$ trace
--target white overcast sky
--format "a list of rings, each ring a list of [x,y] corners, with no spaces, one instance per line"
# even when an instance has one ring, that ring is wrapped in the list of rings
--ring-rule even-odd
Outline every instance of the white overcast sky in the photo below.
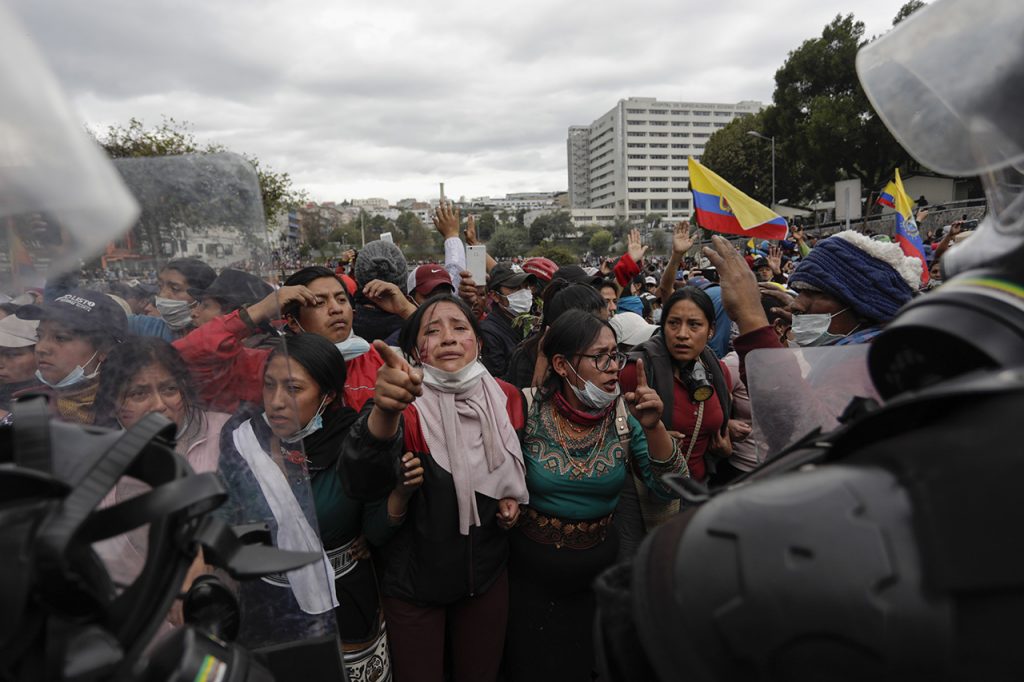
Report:
[[[887,31],[903,0],[729,0],[713,3],[684,0],[524,0],[495,3],[457,0],[411,1],[248,0],[6,0],[44,52],[84,123],[98,131],[135,117],[152,126],[164,116],[191,123],[197,138],[255,155],[321,201],[375,196],[433,198],[442,179],[448,196],[502,195],[507,192],[564,190],[567,186],[565,141],[568,125],[591,123],[623,97],[643,96],[669,100],[728,102],[771,99],[775,71],[803,40],[816,36],[836,14],[853,12],[871,36]]]

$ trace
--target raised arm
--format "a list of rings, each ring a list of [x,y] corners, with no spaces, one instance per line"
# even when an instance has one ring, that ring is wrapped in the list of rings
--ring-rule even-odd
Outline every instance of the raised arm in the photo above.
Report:
[[[675,226],[673,235],[672,250],[667,264],[661,277],[658,293],[663,305],[674,292],[675,277],[679,267],[688,251],[692,248],[696,231],[691,232],[689,221],[682,221]]]

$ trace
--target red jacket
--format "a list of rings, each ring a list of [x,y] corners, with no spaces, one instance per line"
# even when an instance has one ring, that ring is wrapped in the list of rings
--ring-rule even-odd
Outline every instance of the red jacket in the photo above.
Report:
[[[264,366],[270,353],[269,349],[245,347],[243,341],[253,333],[236,311],[206,323],[173,343],[190,369],[198,394],[209,410],[234,413],[242,402],[261,403]],[[358,412],[373,393],[377,372],[383,361],[373,348],[368,352],[346,363],[345,402]]]

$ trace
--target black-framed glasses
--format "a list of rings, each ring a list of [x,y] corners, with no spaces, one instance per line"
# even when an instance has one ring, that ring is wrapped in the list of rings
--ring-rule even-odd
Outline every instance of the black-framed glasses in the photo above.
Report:
[[[613,363],[620,369],[624,366],[627,359],[627,355],[620,352],[611,352],[613,353],[591,354],[577,354],[581,357],[591,358],[593,360],[595,367],[598,371],[605,372],[609,371]]]

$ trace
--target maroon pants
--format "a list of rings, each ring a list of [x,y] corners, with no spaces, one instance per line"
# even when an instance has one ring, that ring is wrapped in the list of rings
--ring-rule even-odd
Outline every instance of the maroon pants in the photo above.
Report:
[[[482,682],[496,680],[502,656],[508,611],[508,573],[504,570],[486,593],[466,598],[444,607],[421,607],[397,598],[383,597],[382,604],[386,621],[393,673],[395,682],[443,682],[444,676],[445,632],[451,633],[453,682]]]

